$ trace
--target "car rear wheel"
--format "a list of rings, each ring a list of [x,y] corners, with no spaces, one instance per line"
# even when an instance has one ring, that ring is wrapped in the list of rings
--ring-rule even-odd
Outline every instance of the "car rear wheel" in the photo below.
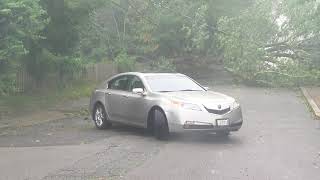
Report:
[[[161,110],[157,109],[154,111],[153,128],[154,134],[157,139],[162,140],[167,140],[169,137],[169,130],[166,117],[164,113]]]
[[[98,129],[105,129],[111,127],[112,125],[108,120],[105,109],[104,109],[103,105],[99,104],[98,103],[95,107],[94,112],[94,120],[95,124]]]

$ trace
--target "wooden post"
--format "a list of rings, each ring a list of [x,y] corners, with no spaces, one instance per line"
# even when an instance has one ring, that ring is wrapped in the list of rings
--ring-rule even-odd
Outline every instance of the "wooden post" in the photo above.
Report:
[[[99,68],[98,64],[95,64],[95,77],[96,75],[95,81],[98,81],[98,66]]]

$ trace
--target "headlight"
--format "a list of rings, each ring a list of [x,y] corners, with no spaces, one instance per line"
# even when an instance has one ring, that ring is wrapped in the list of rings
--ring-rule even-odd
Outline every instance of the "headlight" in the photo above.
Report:
[[[235,109],[239,107],[241,105],[236,101],[234,101],[231,107],[231,109]]]
[[[200,106],[196,105],[197,104],[187,103],[176,101],[171,101],[172,105],[177,106],[175,107],[183,108],[189,110],[202,111]]]

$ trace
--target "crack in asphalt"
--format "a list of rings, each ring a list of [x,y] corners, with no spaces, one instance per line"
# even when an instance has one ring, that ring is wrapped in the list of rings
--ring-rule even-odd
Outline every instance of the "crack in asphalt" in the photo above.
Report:
[[[63,168],[43,178],[43,180],[55,179],[64,178],[82,178],[86,179],[102,177],[112,177],[112,179],[122,179],[127,172],[131,169],[138,166],[151,157],[158,153],[159,149],[162,144],[155,141],[141,141],[140,137],[131,137],[128,136],[124,137],[114,137],[103,140],[100,142],[95,142],[94,144],[108,144],[103,150],[87,156],[76,161],[73,165],[69,167]],[[128,140],[119,143],[119,139],[120,140],[124,138]],[[143,139],[151,139],[150,137],[142,138]],[[135,143],[139,142],[138,145]],[[118,144],[114,143],[118,142]]]

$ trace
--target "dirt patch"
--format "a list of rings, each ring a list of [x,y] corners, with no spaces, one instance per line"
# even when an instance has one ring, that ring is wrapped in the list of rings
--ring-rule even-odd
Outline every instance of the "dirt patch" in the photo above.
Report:
[[[20,128],[39,124],[61,119],[75,117],[80,117],[84,119],[88,119],[89,114],[88,110],[89,98],[81,98],[77,100],[69,101],[57,104],[51,107],[35,110],[23,113],[17,111],[17,114],[11,115],[3,113],[0,113],[0,129],[7,128]],[[1,112],[7,112],[5,111],[0,111]]]
[[[4,129],[1,131],[2,135],[0,135],[0,147],[23,147],[42,146],[65,145],[75,145],[84,144],[107,137],[107,134],[102,131],[97,130],[91,120],[85,120],[82,118],[71,117],[73,118],[66,118],[49,121],[44,123],[38,124],[32,126],[20,127],[13,127]]]

